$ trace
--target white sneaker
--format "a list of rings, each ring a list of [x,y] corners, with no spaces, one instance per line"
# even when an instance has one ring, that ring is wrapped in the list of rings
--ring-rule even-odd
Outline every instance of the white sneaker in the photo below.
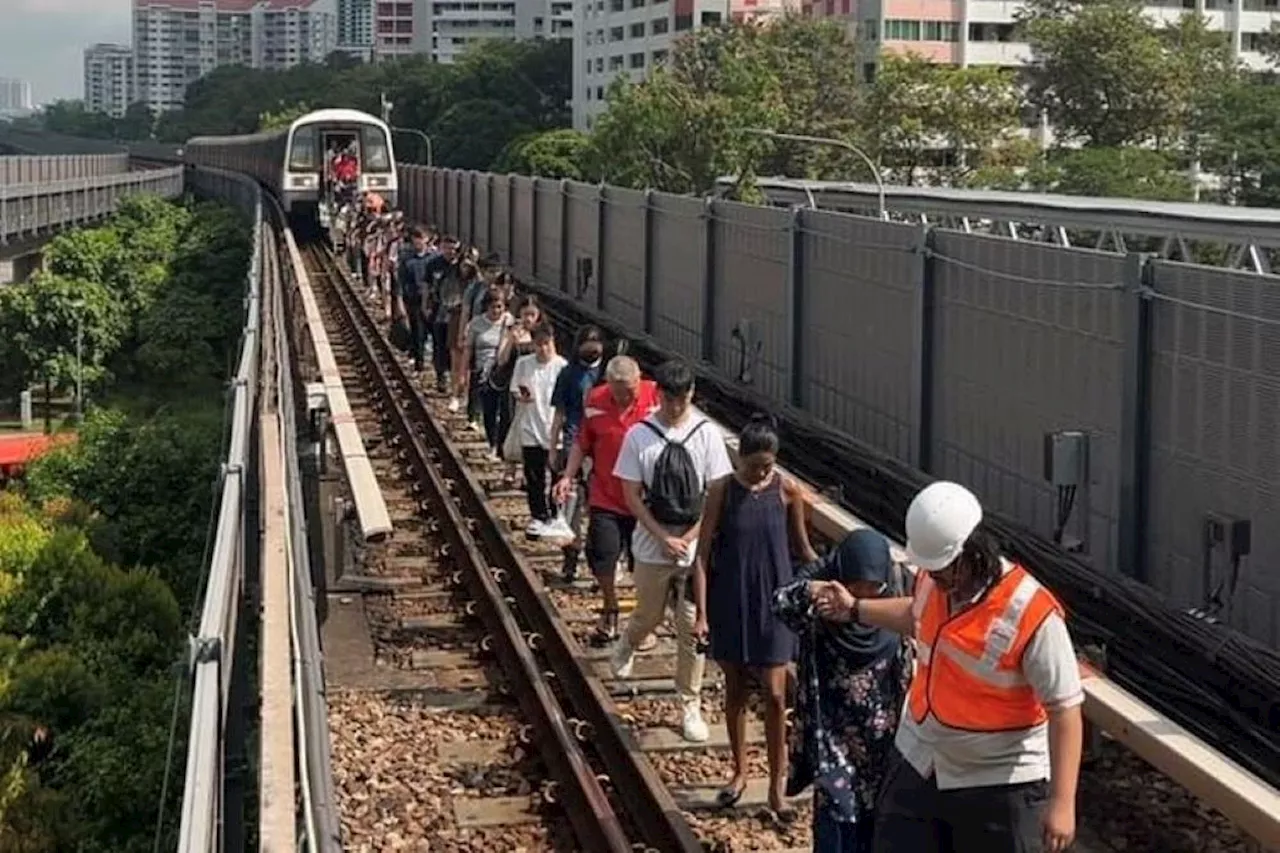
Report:
[[[456,397],[451,397],[448,404],[448,411],[452,413],[458,412],[460,408],[460,400]]]
[[[525,530],[525,536],[529,538],[539,538],[545,534],[545,523],[539,520],[535,519],[530,521]]]
[[[562,516],[558,515],[555,519],[550,522],[544,524],[542,535],[549,538],[566,539],[570,539],[574,537],[574,532],[566,520]]]
[[[618,639],[610,658],[610,667],[613,674],[616,678],[630,678],[633,668],[635,655],[625,634]]]
[[[700,711],[700,700],[694,699],[685,702],[683,710],[682,729],[682,735],[685,740],[696,743],[701,743],[709,740],[709,728]]]

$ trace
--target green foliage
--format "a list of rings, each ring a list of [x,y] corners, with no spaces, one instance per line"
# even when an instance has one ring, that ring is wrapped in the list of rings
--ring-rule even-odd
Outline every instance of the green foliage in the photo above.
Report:
[[[590,149],[590,137],[571,128],[524,135],[509,143],[491,166],[492,171],[501,174],[519,174],[584,181],[587,176],[585,171]]]
[[[312,111],[308,104],[303,103],[287,107],[282,104],[278,110],[264,112],[259,116],[258,131],[263,132],[271,130],[288,128],[298,119]]]
[[[1177,171],[1174,159],[1167,153],[1141,148],[1084,148],[1057,152],[1046,162],[1037,166],[1028,176],[1028,183],[1037,190],[1084,196],[1113,196],[1166,201],[1186,201],[1191,199],[1191,183],[1186,173]]]
[[[141,102],[131,103],[123,117],[116,119],[103,113],[91,112],[85,109],[83,102],[60,100],[45,107],[40,119],[45,129],[51,132],[79,137],[116,140],[145,140],[150,139],[154,128],[154,117],[148,106]]]
[[[856,128],[856,71],[860,66],[856,45],[843,28],[831,22],[785,17],[771,26],[741,25],[702,28],[676,43],[666,68],[656,70],[643,82],[632,86],[621,78],[609,89],[609,109],[598,118],[592,134],[592,171],[608,183],[701,194],[713,189],[718,176],[739,174],[745,186],[766,158],[769,171],[802,175],[828,168],[844,159],[841,151],[779,145],[751,131],[766,128],[826,137],[848,138]]]

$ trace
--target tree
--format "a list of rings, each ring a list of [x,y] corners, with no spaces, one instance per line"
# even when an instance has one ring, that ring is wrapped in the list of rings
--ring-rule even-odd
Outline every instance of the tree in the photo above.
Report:
[[[257,130],[261,132],[288,128],[298,119],[312,111],[313,110],[304,102],[290,106],[280,105],[276,111],[267,111],[260,114]]]
[[[1061,139],[1107,148],[1144,144],[1168,147],[1185,143],[1199,104],[1214,97],[1236,71],[1226,43],[1198,16],[1184,15],[1178,23],[1161,27],[1151,20],[1137,0],[1032,0],[1020,14],[1021,25],[1038,61],[1027,68],[1030,102],[1048,113]]]
[[[1031,170],[1027,181],[1035,190],[1085,196],[1133,198],[1168,201],[1191,200],[1191,184],[1188,174],[1178,170],[1176,160],[1168,153],[1142,148],[1084,148],[1056,152],[1044,163]]]
[[[439,163],[448,163],[456,168],[484,170],[488,168],[513,138],[517,138],[533,129],[526,121],[520,111],[499,101],[483,100],[471,100],[456,103],[444,111],[428,131]]]
[[[979,66],[961,68],[936,64],[915,55],[899,56],[885,55],[874,81],[868,86],[859,106],[860,139],[870,156],[886,165],[898,182],[910,184],[934,176],[939,182],[956,185],[969,183],[971,177],[980,174],[990,181],[995,170],[1011,171],[1025,165],[1029,152],[1017,137],[1021,99],[1014,77],[1001,69]]]
[[[129,140],[147,140],[151,138],[155,127],[155,116],[148,105],[144,102],[139,101],[129,105],[123,117],[116,122],[116,131],[118,138]]]
[[[562,178],[581,181],[587,178],[585,167],[590,147],[590,137],[574,129],[562,129],[529,134],[520,137],[508,144],[491,166],[492,171],[501,174],[520,174],[554,178]]]
[[[598,118],[592,134],[593,168],[609,183],[695,193],[709,192],[723,174],[739,175],[739,188],[749,187],[757,168],[798,175],[817,173],[842,159],[841,153],[823,147],[778,145],[751,131],[761,128],[825,137],[848,138],[856,127],[856,71],[860,64],[856,46],[842,27],[830,22],[786,17],[769,25],[742,24],[702,28],[677,43],[666,67],[655,70],[643,83],[632,85],[620,79],[610,89],[608,110]]]

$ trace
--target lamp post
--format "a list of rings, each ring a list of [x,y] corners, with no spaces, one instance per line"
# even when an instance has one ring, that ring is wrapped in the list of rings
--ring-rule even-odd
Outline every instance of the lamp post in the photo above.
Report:
[[[391,130],[394,132],[415,134],[421,138],[424,142],[426,147],[426,157],[427,161],[426,166],[433,167],[433,154],[431,138],[424,132],[420,130],[412,128],[405,128],[392,125]]]
[[[839,139],[787,133],[760,128],[746,128],[745,132],[779,140],[799,142],[843,148],[859,157],[866,165],[874,178],[878,191],[879,218],[883,220],[887,219],[887,212],[884,181],[879,169],[871,158],[862,150],[851,143]]]

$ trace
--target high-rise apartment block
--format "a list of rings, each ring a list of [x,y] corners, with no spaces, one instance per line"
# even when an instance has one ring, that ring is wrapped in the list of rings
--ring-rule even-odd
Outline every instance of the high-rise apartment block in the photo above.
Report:
[[[1015,69],[1031,60],[1031,47],[1019,39],[1015,20],[1021,4],[1004,0],[803,0],[802,14],[846,21],[865,49],[864,77],[873,73],[875,60],[882,50],[914,53],[936,61],[960,65],[991,65]],[[1157,22],[1173,22],[1191,10],[1204,15],[1213,29],[1227,33],[1234,50],[1246,66],[1260,71],[1268,66],[1260,49],[1267,34],[1280,22],[1280,6],[1273,0],[1162,0],[1145,4],[1146,16]]]
[[[0,116],[19,116],[24,115],[32,111],[33,107],[32,91],[30,83],[24,80],[0,77]]]
[[[130,104],[136,99],[135,92],[134,59],[132,48],[124,45],[99,43],[84,50],[84,106],[88,111],[104,113],[115,118],[123,117]]]
[[[428,54],[435,62],[452,63],[474,43],[490,39],[519,40],[541,38],[569,38],[573,28],[573,0],[422,0],[376,0],[374,11],[374,55],[377,60],[413,54]]]
[[[665,62],[674,39],[703,26],[714,26],[724,21],[765,18],[800,8],[797,0],[581,0],[576,5],[573,60],[573,115],[575,128],[585,131],[590,129],[595,117],[605,108],[605,94],[614,79],[622,75],[638,83],[651,69]]]
[[[337,14],[338,20],[337,49],[368,62],[372,55],[374,22],[374,0],[338,0]]]
[[[338,47],[338,0],[133,0],[134,20],[134,60],[137,97],[158,111],[180,108],[188,85],[221,65],[240,64],[266,69],[284,69],[306,61],[321,62]]]

